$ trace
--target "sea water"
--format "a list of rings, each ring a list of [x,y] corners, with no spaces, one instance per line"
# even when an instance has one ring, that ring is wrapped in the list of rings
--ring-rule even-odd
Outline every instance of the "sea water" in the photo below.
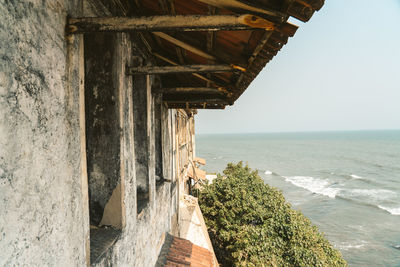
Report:
[[[257,170],[265,182],[281,190],[290,204],[309,218],[342,254],[350,266],[400,266],[400,130],[386,131],[333,132],[296,133],[196,135],[197,156],[205,158],[208,164],[203,168],[210,173],[221,173],[229,162],[245,161],[252,168]]]

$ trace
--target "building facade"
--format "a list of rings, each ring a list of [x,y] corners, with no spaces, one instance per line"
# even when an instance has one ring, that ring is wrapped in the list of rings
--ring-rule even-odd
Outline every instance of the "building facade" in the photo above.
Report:
[[[203,174],[197,168],[195,156],[194,116],[198,108],[222,108],[233,103],[243,92],[258,73],[294,33],[297,28],[285,23],[290,14],[306,21],[324,2],[319,0],[269,1],[256,8],[241,4],[239,10],[235,0],[215,6],[213,1],[189,1],[67,0],[4,0],[0,4],[0,266],[154,266],[168,233],[180,236],[180,218],[179,203]],[[82,30],[73,18],[119,18],[135,15],[145,16],[146,26],[140,30],[127,31],[121,21],[111,30]],[[202,51],[193,35],[180,36],[162,33],[155,29],[203,30],[210,29],[201,36],[206,44]],[[215,21],[207,19],[193,23],[193,17],[184,18],[185,28],[168,28],[180,18],[172,17],[181,12],[189,16],[199,13],[213,17],[220,10],[222,14]],[[153,25],[159,18],[147,19],[151,15],[169,15],[166,22]],[[176,51],[173,60],[159,51]],[[172,65],[163,69],[150,69],[161,63]],[[241,30],[232,35],[229,31],[213,34],[217,30]],[[266,6],[276,13],[259,9]],[[153,35],[145,28],[154,26]],[[195,218],[202,219],[199,209]],[[262,16],[247,15],[250,11]],[[234,12],[239,15],[225,15]],[[198,64],[189,67],[184,64]]]

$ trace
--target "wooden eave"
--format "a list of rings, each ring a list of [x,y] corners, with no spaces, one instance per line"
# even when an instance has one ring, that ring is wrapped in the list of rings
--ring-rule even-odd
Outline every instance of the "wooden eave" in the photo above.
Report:
[[[138,31],[149,51],[153,55],[155,66],[151,67],[139,66],[132,66],[126,74],[145,73],[159,75],[161,79],[163,100],[167,108],[200,109],[223,109],[227,105],[231,105],[237,100],[267,63],[275,56],[296,32],[297,26],[291,24],[286,21],[291,16],[305,22],[309,20],[315,12],[322,8],[325,0],[164,0],[113,0],[116,9],[120,8],[118,17],[101,20],[86,18],[82,20],[71,20],[71,29],[80,32],[85,32],[84,26],[87,31]],[[226,24],[217,25],[210,21],[215,18],[226,19]],[[165,19],[161,25],[153,22],[152,17]],[[191,20],[198,17],[199,24],[193,24]],[[167,24],[172,21],[173,28],[168,28]],[[97,0],[100,2],[111,3],[105,0]],[[239,22],[235,24],[237,17]]]

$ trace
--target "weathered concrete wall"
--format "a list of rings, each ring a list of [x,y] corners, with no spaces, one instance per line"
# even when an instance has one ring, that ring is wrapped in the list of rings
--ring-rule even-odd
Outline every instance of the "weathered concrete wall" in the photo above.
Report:
[[[56,0],[50,1],[32,0],[0,1],[0,199],[0,266],[87,266],[89,253],[89,218],[88,191],[100,192],[103,206],[118,182],[121,190],[121,235],[114,245],[95,266],[153,266],[162,245],[164,233],[177,230],[178,197],[175,175],[175,155],[171,147],[175,142],[175,112],[159,106],[159,98],[154,102],[151,86],[155,77],[147,77],[143,80],[125,75],[125,68],[139,60],[139,64],[152,64],[136,35],[114,33],[102,42],[111,45],[103,47],[103,57],[97,56],[104,65],[86,64],[87,79],[85,83],[84,44],[82,36],[65,39],[64,30],[67,16],[124,15],[113,8],[106,9],[108,1],[85,0],[83,10],[81,0]],[[136,173],[135,151],[140,151],[144,147],[140,140],[145,140],[146,175],[139,179]],[[147,187],[148,203],[138,217],[137,210],[137,188],[144,181]],[[146,91],[146,109],[136,109],[134,92],[135,87]],[[135,117],[145,111],[147,128],[144,135],[135,133],[141,128],[135,122]],[[156,184],[156,172],[173,181]],[[95,50],[88,46],[85,51],[88,59],[96,57]],[[100,186],[96,181],[99,172],[105,180],[105,186]],[[97,72],[103,84],[90,80]],[[164,164],[156,169],[156,161]],[[104,154],[97,154],[99,150],[108,151]],[[86,155],[89,163],[86,171]],[[95,120],[106,117],[104,121]]]
[[[68,46],[64,35],[65,23],[67,14],[80,16],[81,1],[75,0],[64,1],[58,0],[47,1],[37,0],[0,0],[0,266],[84,266],[86,259],[85,245],[88,228],[88,218],[84,216],[86,207],[83,200],[80,163],[81,148],[79,115],[80,89],[79,71],[80,37],[75,38]]]
[[[135,156],[139,150],[145,163],[146,175],[139,176],[132,171],[135,175],[125,175],[125,199],[126,225],[120,237],[116,243],[99,262],[96,262],[95,266],[108,266],[112,265],[119,266],[154,266],[163,242],[164,234],[171,230],[171,224],[175,224],[176,229],[177,220],[170,220],[177,211],[177,202],[172,200],[172,195],[176,195],[175,191],[171,192],[171,183],[160,183],[156,188],[155,181],[155,154],[156,149],[161,149],[161,151],[170,151],[170,147],[169,142],[163,142],[160,147],[156,147],[155,128],[155,117],[166,119],[162,122],[166,127],[163,131],[166,136],[164,140],[172,139],[172,132],[168,122],[174,120],[169,116],[170,112],[164,108],[156,108],[152,103],[154,99],[151,93],[151,83],[148,77],[138,76],[132,76],[133,87],[125,87],[126,95],[132,94],[133,116],[133,122],[125,121],[126,124],[132,123],[134,130],[134,146]],[[140,183],[145,182],[148,186],[149,202],[140,213],[138,216],[136,212],[138,208],[135,196],[136,190]],[[172,166],[164,165],[165,171],[171,170]],[[136,168],[142,163],[135,160]],[[132,162],[132,155],[125,159]],[[164,159],[165,162],[173,162],[169,159]],[[136,47],[137,43],[134,42],[131,44]],[[133,54],[134,58],[140,54]],[[134,90],[141,90],[139,94]]]

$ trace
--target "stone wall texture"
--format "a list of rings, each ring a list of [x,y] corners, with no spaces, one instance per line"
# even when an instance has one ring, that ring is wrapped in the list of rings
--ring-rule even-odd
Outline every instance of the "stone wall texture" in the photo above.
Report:
[[[79,93],[78,56],[68,55],[68,49],[79,50],[77,43],[67,44],[64,33],[66,16],[73,13],[78,16],[81,2],[74,0],[67,1],[55,0],[50,1],[34,0],[0,0],[0,266],[84,266],[86,261],[85,240],[87,219],[83,216],[84,210],[82,199],[80,168],[79,101]]]
[[[83,57],[84,38],[80,36],[65,37],[65,25],[67,16],[77,17],[116,14],[110,1],[75,0],[1,0],[0,5],[0,266],[87,266],[89,262],[89,215],[88,186],[86,164],[86,148],[83,91],[85,85]],[[177,211],[178,199],[172,146],[174,137],[175,111],[152,106],[148,115],[161,112],[162,133],[152,131],[146,138],[134,136],[134,110],[132,98],[136,79],[125,75],[126,65],[132,63],[131,58],[141,58],[141,64],[152,64],[134,35],[116,34],[111,37],[115,43],[112,78],[115,89],[114,101],[118,101],[119,137],[119,160],[116,160],[122,190],[123,228],[117,242],[92,266],[154,266],[166,233],[177,228],[178,215]],[[148,175],[149,203],[138,216],[137,211],[137,182],[135,162],[136,138],[149,141],[149,163],[152,169]],[[160,161],[160,148],[163,156],[162,176],[175,182],[155,184],[155,160]],[[154,137],[162,135],[162,144],[154,145]],[[112,184],[109,191],[116,186]]]

